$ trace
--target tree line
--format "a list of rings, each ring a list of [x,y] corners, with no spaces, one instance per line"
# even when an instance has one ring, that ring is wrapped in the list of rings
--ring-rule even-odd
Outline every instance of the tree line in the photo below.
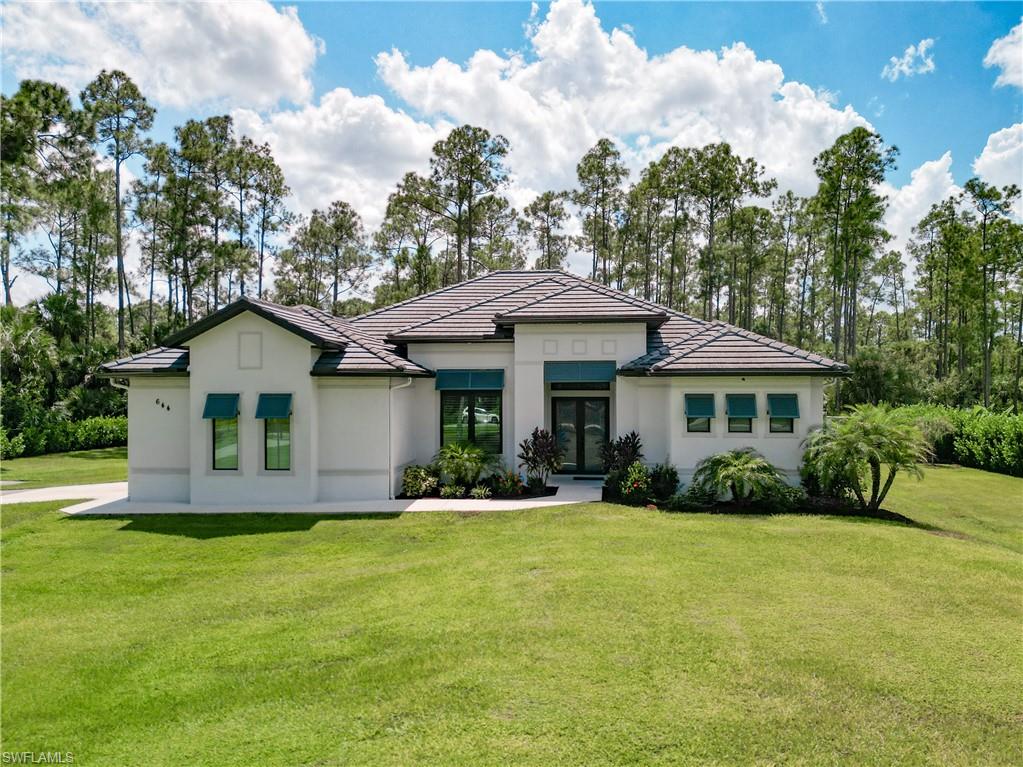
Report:
[[[426,173],[408,172],[389,195],[381,224],[371,232],[348,201],[335,200],[304,215],[289,209],[290,190],[269,146],[239,135],[229,115],[187,120],[166,144],[149,138],[156,111],[123,71],[103,71],[75,99],[59,84],[27,79],[11,97],[2,97],[0,146],[3,232],[0,275],[8,308],[19,270],[44,277],[51,291],[15,320],[16,309],[4,310],[5,390],[25,372],[9,366],[32,355],[10,352],[38,327],[61,357],[78,359],[73,375],[51,372],[37,405],[46,409],[68,400],[74,387],[92,387],[88,366],[105,355],[139,350],[245,293],[350,315],[504,268],[564,269],[570,257],[587,261],[589,278],[703,319],[721,320],[851,363],[855,376],[836,390],[835,405],[859,401],[927,401],[1020,407],[1023,348],[1023,233],[1010,211],[1020,190],[969,180],[962,194],[942,201],[917,223],[905,253],[895,249],[883,223],[888,205],[880,186],[899,152],[867,128],[852,129],[814,159],[817,190],[805,197],[780,189],[756,158],[740,156],[724,141],[700,147],[672,147],[633,175],[613,140],[602,138],[579,159],[573,188],[544,190],[518,212],[509,201],[508,140],[481,127],[463,124],[434,145]],[[138,269],[127,270],[125,254],[131,239],[141,255]],[[116,309],[97,300],[103,293],[116,295]]]

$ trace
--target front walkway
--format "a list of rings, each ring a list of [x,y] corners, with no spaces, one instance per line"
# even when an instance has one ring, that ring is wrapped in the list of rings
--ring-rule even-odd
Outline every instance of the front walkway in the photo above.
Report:
[[[601,497],[601,480],[575,480],[555,477],[550,481],[559,487],[558,493],[551,497],[516,500],[489,500],[428,498],[412,500],[358,501],[266,506],[247,505],[203,505],[184,503],[132,502],[127,499],[127,482],[66,486],[2,492],[2,503],[11,503],[58,500],[91,499],[62,509],[65,513],[75,515],[210,514],[237,513],[273,513],[350,514],[443,511],[509,511],[599,501]]]

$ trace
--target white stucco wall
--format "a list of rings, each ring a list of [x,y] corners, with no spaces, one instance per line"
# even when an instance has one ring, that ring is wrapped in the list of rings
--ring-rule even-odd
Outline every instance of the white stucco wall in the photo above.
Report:
[[[148,378],[136,377],[130,383],[128,390],[128,464],[129,498],[133,501],[188,501],[190,496],[189,487],[189,378],[160,377]]]
[[[514,424],[517,402],[514,393],[518,384],[515,362],[515,345],[511,342],[488,342],[480,343],[409,344],[408,357],[432,370],[451,369],[471,369],[504,370],[505,386],[502,397],[502,460],[510,469],[515,463],[516,444]],[[440,446],[440,394],[436,389],[435,379],[417,379],[410,389],[408,431],[411,443],[402,453],[402,464],[426,464],[431,462]]]
[[[369,499],[385,499],[389,497],[389,389],[390,379],[381,377],[353,378],[317,378],[319,402],[319,438],[318,501],[333,501]]]
[[[254,314],[246,312],[228,320],[190,341],[190,392],[189,397],[191,502],[204,504],[281,503],[310,503],[317,499],[317,445],[320,418],[315,380],[309,373],[313,358],[318,354],[307,341]],[[293,397],[291,471],[264,471],[264,424],[254,417],[259,393],[291,393]],[[201,418],[208,393],[240,393],[239,438],[239,469],[235,471],[213,471],[212,466],[212,422]]]
[[[646,327],[644,323],[614,323],[586,324],[552,323],[548,324],[523,324],[516,326],[514,347],[515,391],[514,445],[525,439],[537,426],[550,430],[550,392],[544,381],[544,361],[613,361],[619,366],[646,353]],[[611,436],[632,429],[634,406],[632,388],[622,385],[623,378],[617,378],[611,388]],[[589,392],[593,396],[601,396],[601,392]]]
[[[752,447],[762,454],[794,483],[798,481],[798,470],[802,456],[802,441],[812,429],[823,423],[823,378],[799,376],[737,376],[733,377],[689,377],[668,379],[668,396],[665,420],[670,428],[669,460],[678,468],[683,482],[690,479],[697,463],[703,458],[716,453],[743,447]],[[798,395],[800,416],[793,424],[794,430],[792,434],[770,433],[767,412],[767,393],[789,393]],[[751,393],[756,395],[758,417],[753,420],[752,434],[728,433],[725,395],[730,393]],[[715,415],[709,433],[687,433],[684,412],[684,397],[685,393],[710,393],[715,395]]]

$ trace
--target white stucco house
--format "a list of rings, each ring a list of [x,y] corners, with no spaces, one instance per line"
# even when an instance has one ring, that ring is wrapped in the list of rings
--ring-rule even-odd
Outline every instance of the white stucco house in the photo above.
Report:
[[[539,426],[553,431],[566,452],[564,471],[571,475],[600,475],[600,448],[607,440],[635,429],[642,437],[646,462],[671,462],[685,481],[703,457],[737,447],[752,446],[793,479],[797,476],[803,437],[823,420],[824,388],[829,379],[847,372],[843,364],[721,322],[706,322],[561,271],[499,271],[348,320],[308,306],[285,307],[246,296],[166,339],[164,346],[101,366],[101,374],[128,383],[129,496],[132,501],[175,501],[201,504],[304,503],[390,498],[399,492],[404,467],[429,463],[445,440],[472,440],[501,456],[506,467],[516,467],[517,445]]]

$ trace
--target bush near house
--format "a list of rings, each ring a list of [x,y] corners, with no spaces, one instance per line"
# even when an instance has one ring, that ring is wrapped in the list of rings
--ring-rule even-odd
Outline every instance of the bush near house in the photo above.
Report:
[[[981,407],[965,410],[939,405],[920,404],[896,409],[916,423],[931,446],[934,460],[945,463],[957,463],[964,466],[1015,476],[1023,476],[1023,414],[997,413]]]
[[[439,479],[436,471],[433,467],[415,465],[404,468],[402,486],[403,494],[409,498],[419,498],[427,496],[433,493],[437,490]]]
[[[520,443],[518,457],[521,461],[520,465],[526,472],[528,485],[533,492],[543,492],[550,474],[560,469],[562,465],[563,453],[554,435],[545,429],[535,428],[530,436]]]
[[[78,421],[50,419],[25,427],[17,434],[13,435],[4,430],[0,431],[0,458],[7,459],[25,456],[123,446],[127,445],[128,429],[126,416],[97,416]]]

